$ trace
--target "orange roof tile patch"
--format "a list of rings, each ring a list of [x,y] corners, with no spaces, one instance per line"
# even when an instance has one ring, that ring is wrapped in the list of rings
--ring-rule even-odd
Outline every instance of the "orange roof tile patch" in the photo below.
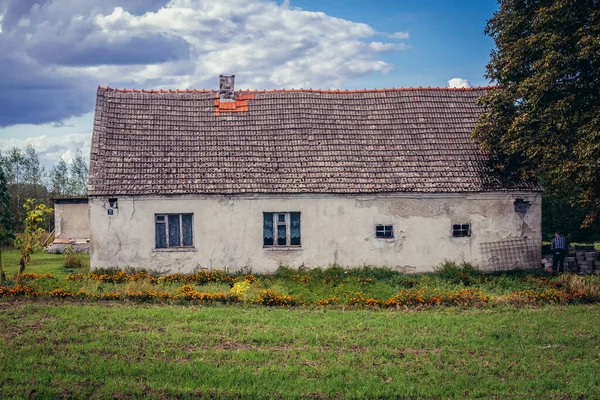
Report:
[[[217,92],[215,92],[214,104],[215,106],[215,116],[219,116],[221,112],[247,112],[249,109],[248,101],[254,99],[254,93],[247,93],[241,94],[237,96],[235,101],[223,102],[219,101],[219,96]]]

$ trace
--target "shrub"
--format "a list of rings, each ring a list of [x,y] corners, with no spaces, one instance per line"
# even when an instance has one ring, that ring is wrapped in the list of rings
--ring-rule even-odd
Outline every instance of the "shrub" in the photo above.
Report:
[[[452,261],[445,260],[435,272],[443,279],[450,283],[457,284],[462,284],[466,286],[470,286],[474,283],[478,282],[481,275],[481,271],[474,267],[473,267],[471,263],[464,262],[459,265]]]
[[[75,255],[66,255],[64,258],[64,267],[67,268],[82,268],[84,265],[81,256]]]
[[[140,292],[155,291],[156,287],[155,282],[149,279],[140,279],[142,280],[129,281],[125,287],[125,291]]]
[[[249,288],[250,288],[251,284],[250,282],[243,280],[245,281],[236,282],[229,292],[229,293],[241,298],[242,296],[243,298],[245,294]]]
[[[318,300],[315,303],[315,305],[320,306],[324,306],[337,304],[339,303],[339,299],[336,297],[332,297],[330,298]]]
[[[257,297],[257,303],[267,306],[290,306],[299,305],[299,300],[291,296],[279,293],[275,290],[271,289],[267,289],[260,292]]]

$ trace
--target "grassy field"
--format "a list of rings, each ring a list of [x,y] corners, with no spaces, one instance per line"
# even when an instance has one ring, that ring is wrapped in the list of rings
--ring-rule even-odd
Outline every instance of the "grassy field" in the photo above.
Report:
[[[157,277],[141,273],[120,274],[113,271],[89,275],[87,268],[66,269],[63,256],[37,253],[25,270],[29,273],[53,275],[25,278],[23,284],[37,294],[9,295],[19,287],[13,278],[0,286],[0,398],[348,398],[541,398],[572,399],[600,398],[600,276],[551,276],[538,270],[483,274],[468,267],[449,264],[433,274],[408,275],[377,268],[344,269],[337,267],[304,271],[282,268],[274,275],[229,275],[218,273],[198,274],[192,281],[189,276]],[[10,278],[17,272],[18,254],[3,251],[4,268]],[[268,307],[261,295],[267,292],[295,301],[276,303],[294,307]],[[399,298],[398,293],[410,294],[413,302],[390,307],[388,301]],[[456,294],[481,293],[469,301],[456,303]],[[243,297],[230,297],[241,286],[245,287]],[[323,307],[322,299],[338,299]],[[224,296],[223,304],[209,296]],[[166,293],[164,298],[147,294]]]
[[[322,309],[318,310],[231,306],[206,307],[107,303],[41,302],[20,301],[0,303],[0,336],[3,342],[0,357],[0,398],[176,398],[195,397],[238,398],[492,398],[597,398],[600,394],[600,307],[596,305],[531,307],[488,310],[443,309],[415,312]]]
[[[33,254],[29,263],[27,263],[25,272],[46,273],[51,273],[58,278],[62,278],[74,272],[89,272],[89,254],[79,254],[85,266],[76,270],[72,269],[68,269],[64,267],[64,256],[59,254],[50,254],[46,252],[39,252]],[[16,274],[19,268],[19,251],[12,249],[2,249],[2,262],[5,273],[9,276]]]

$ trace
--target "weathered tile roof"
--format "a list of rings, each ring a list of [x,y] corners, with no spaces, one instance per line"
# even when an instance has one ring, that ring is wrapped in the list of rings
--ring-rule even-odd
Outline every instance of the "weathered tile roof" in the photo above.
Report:
[[[217,91],[134,91],[100,88],[98,92],[90,161],[89,196],[219,193],[364,193],[387,192],[467,192],[506,189],[526,189],[531,187],[500,186],[484,173],[485,155],[471,137],[480,110],[475,101],[490,88],[454,89],[397,89],[350,91],[289,90],[279,91],[236,92],[237,100],[231,103],[219,103]]]

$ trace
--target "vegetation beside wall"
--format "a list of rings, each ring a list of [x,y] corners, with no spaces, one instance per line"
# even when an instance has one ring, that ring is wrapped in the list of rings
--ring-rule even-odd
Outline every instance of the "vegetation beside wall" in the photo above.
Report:
[[[274,275],[261,275],[246,273],[229,274],[218,270],[212,271],[200,270],[192,274],[176,274],[159,276],[145,271],[96,270],[90,274],[85,268],[72,268],[68,255],[43,255],[48,260],[54,260],[54,266],[49,268],[29,268],[19,285],[14,279],[6,281],[0,288],[0,298],[57,298],[93,301],[122,301],[187,304],[209,303],[241,303],[250,305],[281,306],[380,308],[403,308],[449,306],[487,307],[501,305],[594,303],[600,301],[600,276],[578,276],[566,274],[554,277],[541,271],[511,271],[490,274],[484,273],[467,264],[444,263],[435,273],[417,274],[404,274],[387,268],[365,267],[348,269],[338,266],[301,270],[280,267]]]

